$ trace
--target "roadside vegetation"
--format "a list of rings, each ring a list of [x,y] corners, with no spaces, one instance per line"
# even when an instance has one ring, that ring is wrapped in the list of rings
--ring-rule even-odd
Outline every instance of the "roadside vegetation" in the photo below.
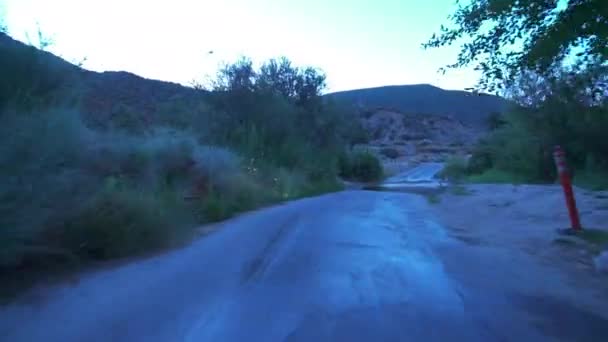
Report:
[[[553,148],[559,144],[566,152],[568,164],[573,175],[575,184],[593,190],[608,189],[608,146],[602,137],[608,130],[608,100],[606,82],[607,69],[601,66],[601,69],[567,70],[562,69],[550,77],[541,77],[537,75],[522,76],[512,93],[513,107],[501,117],[499,122],[487,137],[479,142],[468,161],[463,158],[453,158],[447,162],[444,173],[449,178],[480,183],[552,183],[557,179],[556,169],[553,159]],[[580,89],[580,84],[588,84],[585,89]]]
[[[454,183],[459,183],[465,180],[467,173],[467,161],[464,157],[460,156],[454,156],[446,160],[443,170],[437,175],[441,178],[448,181]]]
[[[352,180],[369,183],[378,181],[382,179],[384,174],[382,165],[378,158],[373,153],[366,151],[357,150],[349,153],[343,153],[340,157],[338,162],[339,168],[339,175],[346,180]]]
[[[157,112],[164,114],[149,121],[139,120],[140,114],[127,111],[103,120],[97,119],[78,105],[82,95],[72,68],[60,66],[34,47],[14,46],[0,44],[0,145],[0,279],[5,287],[17,290],[24,286],[29,274],[67,265],[82,265],[94,261],[131,256],[184,243],[197,234],[195,227],[202,223],[225,219],[237,213],[278,202],[339,190],[342,186],[338,175],[367,182],[381,176],[380,163],[371,155],[351,152],[350,147],[366,139],[364,131],[339,108],[321,98],[325,85],[325,75],[317,69],[295,67],[285,58],[269,60],[256,70],[250,60],[242,59],[221,69],[211,89],[197,90],[196,102],[185,104],[176,103]]]
[[[464,178],[474,182],[521,183],[548,183],[556,181],[556,173],[552,153],[555,146],[559,145],[565,150],[575,184],[594,190],[608,189],[608,144],[604,134],[608,131],[608,27],[608,8],[600,2],[589,0],[565,3],[563,7],[556,2],[532,3],[509,0],[505,1],[473,1],[460,5],[450,17],[451,24],[444,27],[423,46],[430,48],[451,45],[463,39],[470,39],[471,43],[463,45],[456,62],[448,65],[448,69],[474,65],[483,75],[477,89],[497,92],[511,100],[513,106],[505,113],[494,113],[487,124],[493,132],[478,144],[467,163],[455,160],[449,161],[445,171],[449,177]]]

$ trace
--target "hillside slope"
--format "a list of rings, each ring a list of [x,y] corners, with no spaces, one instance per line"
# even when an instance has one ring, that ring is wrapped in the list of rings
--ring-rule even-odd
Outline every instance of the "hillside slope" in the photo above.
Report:
[[[505,99],[497,96],[485,94],[476,94],[468,92],[446,90],[426,84],[418,85],[387,86],[383,87],[353,90],[333,93],[326,95],[330,98],[344,104],[351,105],[361,108],[375,108],[379,107],[390,108],[400,112],[416,114],[426,114],[453,117],[467,124],[478,126],[484,125],[489,115],[494,112],[504,112],[508,103]]]
[[[177,106],[191,108],[192,101],[197,101],[205,92],[170,82],[147,79],[129,72],[117,71],[96,72],[84,69],[69,62],[60,57],[48,52],[39,50],[14,39],[6,34],[0,32],[0,49],[3,53],[0,57],[2,75],[4,79],[0,86],[2,95],[12,92],[4,87],[17,89],[36,84],[38,92],[61,91],[66,96],[76,97],[84,113],[98,122],[104,122],[118,115],[129,114],[131,120],[149,122],[159,115],[161,111],[170,111]],[[0,104],[5,100],[0,98]]]
[[[482,134],[483,130],[474,128],[450,117],[434,115],[428,116],[404,113],[391,109],[378,108],[361,111],[357,117],[369,134],[370,141],[361,147],[376,152],[384,162],[386,169],[393,170],[395,166],[405,167],[423,162],[441,162],[454,155],[464,155],[470,153],[472,147]]]

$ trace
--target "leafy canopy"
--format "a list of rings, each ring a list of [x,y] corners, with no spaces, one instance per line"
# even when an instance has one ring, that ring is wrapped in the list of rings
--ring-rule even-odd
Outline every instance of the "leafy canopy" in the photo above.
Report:
[[[285,57],[281,57],[277,59],[271,59],[263,63],[257,71],[254,67],[251,59],[243,57],[234,63],[226,65],[219,70],[217,79],[213,85],[215,91],[259,91],[271,93],[281,96],[303,106],[318,101],[326,87],[326,75],[321,71],[312,67],[304,68],[293,66],[290,60]]]
[[[493,91],[510,82],[521,70],[532,70],[540,74],[545,74],[553,68],[560,66],[574,54],[581,63],[600,65],[606,63],[608,55],[608,3],[604,0],[472,0],[465,3],[457,0],[457,9],[449,18],[453,25],[449,27],[442,26],[439,33],[432,36],[429,41],[423,44],[424,49],[451,45],[464,40],[457,61],[446,68],[457,68],[473,64],[483,75],[477,87]]]

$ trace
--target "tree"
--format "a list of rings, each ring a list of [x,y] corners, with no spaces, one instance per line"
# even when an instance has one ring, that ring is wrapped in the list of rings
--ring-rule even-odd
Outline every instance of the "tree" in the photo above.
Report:
[[[224,65],[218,72],[217,78],[213,84],[213,89],[220,91],[250,91],[254,90],[255,82],[257,75],[254,69],[251,59],[244,57],[242,57],[234,63]]]
[[[301,68],[293,66],[290,60],[285,57],[268,60],[262,64],[259,70],[255,70],[251,59],[243,57],[234,63],[226,65],[218,71],[217,79],[213,83],[214,90],[223,91],[251,92],[255,91],[283,97],[301,107],[306,107],[310,109],[320,103],[322,94],[326,86],[326,75],[321,71],[312,67]]]
[[[458,2],[458,8],[449,18],[454,26],[450,27],[441,26],[439,34],[432,35],[429,41],[423,44],[424,49],[452,45],[464,39],[456,62],[447,66],[447,69],[473,65],[483,74],[478,87],[492,91],[502,87],[516,78],[517,74],[525,70],[531,70],[542,75],[550,73],[552,69],[561,67],[569,57],[573,57],[585,65],[601,65],[606,63],[608,56],[608,6],[605,0],[572,0],[568,1],[550,0],[473,0],[466,4]]]
[[[608,168],[608,142],[603,138],[608,129],[608,96],[595,96],[593,90],[606,91],[603,80],[598,75],[608,75],[605,71],[588,68],[581,71],[563,69],[546,76],[529,72],[520,74],[507,89],[510,99],[519,106],[513,107],[505,114],[496,129],[474,149],[470,171],[479,173],[491,167],[515,175],[518,179],[530,181],[553,181],[555,177],[555,170],[552,158],[552,152],[555,145],[561,145],[567,152],[570,167],[574,170],[600,174],[604,179]]]
[[[287,98],[295,98],[297,95],[296,88],[299,76],[299,68],[293,67],[291,61],[285,57],[282,57],[278,59],[271,59],[263,64],[260,68],[259,74],[257,80],[257,86],[262,89],[277,93]]]
[[[256,79],[256,87],[262,90],[266,90],[280,95],[286,98],[293,100],[299,105],[305,106],[311,104],[321,96],[326,86],[326,78],[325,74],[313,67],[300,68],[292,66],[292,63],[285,56],[278,59],[271,59],[262,65]]]
[[[326,75],[320,71],[312,67],[308,67],[300,71],[296,83],[296,88],[297,104],[305,106],[315,103],[320,97],[323,91],[326,87]]]
[[[567,68],[559,68],[543,74],[528,70],[518,73],[512,81],[504,90],[504,95],[522,107],[537,108],[550,99],[562,101],[565,104],[573,103],[582,104],[586,106],[592,106],[605,104],[608,97],[608,66],[597,65],[593,65],[582,68],[575,67]]]

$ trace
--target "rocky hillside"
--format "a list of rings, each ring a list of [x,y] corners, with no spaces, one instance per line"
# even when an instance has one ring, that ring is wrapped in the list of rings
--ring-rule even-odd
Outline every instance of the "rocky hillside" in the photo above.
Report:
[[[126,118],[134,122],[125,122],[125,124],[136,125],[148,125],[153,123],[165,114],[172,115],[179,108],[186,108],[195,109],[194,105],[202,94],[200,91],[174,83],[156,80],[146,79],[134,74],[126,72],[105,72],[101,73],[89,71],[83,71],[80,84],[82,88],[82,102],[84,112],[89,114],[96,122],[101,123],[115,120],[119,117]]]
[[[328,97],[344,104],[359,108],[390,108],[398,112],[411,113],[417,113],[427,115],[450,116],[472,126],[485,127],[489,114],[503,112],[509,104],[504,98],[492,95],[462,91],[454,91],[446,90],[426,84],[421,85],[413,85],[391,86],[347,91],[328,94]]]
[[[429,161],[443,161],[450,156],[459,154],[464,155],[470,153],[472,146],[488,129],[489,115],[505,112],[509,104],[505,99],[492,95],[460,91],[451,91],[424,84],[415,85],[391,86],[353,90],[329,94],[326,96],[340,104],[351,108],[368,132],[371,141],[363,147],[375,151],[384,161],[387,168],[397,165],[396,171],[413,164]]]
[[[381,108],[363,110],[357,114],[369,134],[370,140],[364,147],[375,151],[387,164],[413,164],[430,161],[444,161],[447,157],[457,154],[468,154],[472,146],[484,131],[470,126],[450,116],[408,114],[391,109]]]

